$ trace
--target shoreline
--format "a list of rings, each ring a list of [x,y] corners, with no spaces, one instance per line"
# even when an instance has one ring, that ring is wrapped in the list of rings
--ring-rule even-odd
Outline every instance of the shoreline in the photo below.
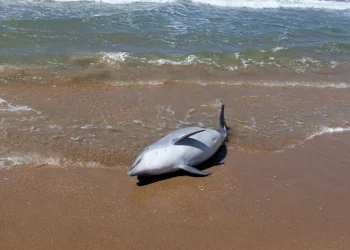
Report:
[[[2,130],[0,134],[0,163],[9,158],[10,162],[4,168],[12,165],[35,164],[39,165],[53,163],[60,166],[81,165],[112,167],[128,164],[138,153],[143,148],[172,131],[182,127],[197,126],[212,128],[217,128],[219,109],[223,102],[226,106],[226,121],[230,128],[231,140],[227,143],[227,148],[245,152],[278,152],[302,143],[317,134],[350,129],[349,103],[348,98],[350,89],[291,88],[274,88],[250,86],[204,86],[181,84],[171,84],[154,87],[145,86],[137,87],[55,86],[34,86],[23,85],[1,86],[0,123]]]

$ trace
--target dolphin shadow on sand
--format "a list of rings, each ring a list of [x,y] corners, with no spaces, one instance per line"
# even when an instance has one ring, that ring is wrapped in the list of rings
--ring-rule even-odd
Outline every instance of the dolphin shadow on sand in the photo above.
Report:
[[[204,176],[193,175],[183,170],[179,170],[179,171],[168,174],[157,175],[153,176],[139,176],[137,177],[139,181],[138,181],[137,185],[139,186],[143,186],[151,184],[157,182],[169,179],[180,176],[190,176],[199,178]],[[227,154],[227,150],[226,143],[230,140],[229,136],[229,132],[228,135],[224,143],[214,155],[206,161],[199,165],[195,166],[196,168],[200,170],[204,170],[212,167],[222,165],[225,158]],[[228,127],[227,130],[231,130]]]

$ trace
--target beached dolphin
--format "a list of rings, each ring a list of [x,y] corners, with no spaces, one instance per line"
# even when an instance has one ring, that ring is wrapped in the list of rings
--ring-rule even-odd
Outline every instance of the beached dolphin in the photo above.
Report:
[[[224,104],[221,109],[220,118],[220,128],[217,130],[208,129],[197,127],[190,127],[181,129],[174,131],[153,144],[145,148],[138,156],[128,172],[128,175],[135,176],[156,175],[174,172],[181,169],[196,175],[206,176],[210,174],[210,173],[198,170],[195,166],[207,160],[212,156],[213,156],[223,143],[227,135],[227,132],[224,115]]]

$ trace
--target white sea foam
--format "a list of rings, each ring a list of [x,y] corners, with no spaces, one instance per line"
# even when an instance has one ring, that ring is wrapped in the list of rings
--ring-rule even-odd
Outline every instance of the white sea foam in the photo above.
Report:
[[[110,63],[120,62],[124,62],[129,56],[130,58],[130,54],[126,52],[111,52],[107,53],[105,52],[101,52],[102,58],[100,59],[104,62]]]
[[[79,136],[75,137],[70,137],[71,140],[76,141],[82,140],[83,139]]]
[[[190,2],[201,4],[206,4],[216,6],[238,8],[249,8],[256,9],[273,8],[301,8],[322,9],[341,10],[345,10],[350,9],[350,1],[335,1],[313,0],[193,0]],[[56,2],[93,2],[97,3],[120,4],[129,4],[138,2],[149,3],[173,3],[179,0],[56,0]],[[53,0],[41,0],[41,2],[50,2]],[[33,1],[38,2],[38,0],[30,0]],[[12,2],[14,0],[7,0]]]
[[[51,129],[59,130],[62,130],[62,126],[55,124],[51,125],[49,125],[47,126]]]
[[[205,4],[215,5],[224,7],[245,8],[263,9],[264,8],[305,8],[328,9],[334,9],[339,10],[350,9],[350,3],[348,2],[329,1],[317,0],[239,0],[235,1],[235,0],[230,1],[226,0],[191,0],[194,2]]]
[[[140,125],[143,127],[147,127],[146,126],[142,121],[138,120],[133,120],[132,123]]]
[[[261,81],[251,82],[233,81],[209,82],[203,81],[199,81],[196,83],[203,86],[212,85],[219,85],[242,86],[248,86],[273,87],[293,87],[316,88],[330,88],[343,89],[350,88],[350,83],[344,82],[335,83],[329,82],[314,82],[292,81]],[[123,86],[142,85],[142,86],[146,85],[152,86],[163,85],[165,81],[159,80],[153,80],[149,81],[138,81],[134,83],[126,82],[111,82],[107,84],[115,86]],[[229,70],[234,70],[234,68],[231,69],[227,68]]]
[[[341,89],[346,88],[350,88],[350,84],[348,83],[338,83],[318,82],[264,82],[260,85],[262,86],[271,87],[299,87],[318,88],[337,88]],[[259,82],[258,84],[255,85],[259,85]]]
[[[34,126],[31,126],[31,127],[20,129],[19,130],[27,132],[39,132],[40,130],[40,129]]]
[[[286,49],[283,47],[276,47],[271,50],[274,52],[280,51]]]
[[[334,68],[338,66],[338,63],[336,61],[332,60],[331,62],[330,60],[330,68]]]
[[[144,80],[139,80],[135,82],[121,81],[110,81],[105,83],[106,85],[115,86],[154,86],[163,85],[164,83],[164,81],[160,80],[148,80],[142,81]]]
[[[41,112],[31,108],[27,106],[21,106],[13,105],[5,100],[1,98],[0,99],[0,112],[14,112],[18,113],[28,111],[32,111],[38,114],[42,113]]]
[[[81,129],[90,129],[99,128],[95,126],[90,124],[87,124],[83,126],[82,125]]]
[[[88,162],[75,161],[71,161],[65,158],[51,157],[44,157],[37,154],[14,154],[7,156],[0,156],[0,169],[9,169],[13,167],[20,166],[35,166],[46,165],[58,167],[83,167],[94,168],[96,167],[105,168],[105,166],[97,162],[90,161]]]
[[[158,65],[170,64],[171,65],[188,65],[195,64],[197,62],[202,63],[202,61],[198,59],[195,55],[189,55],[188,57],[181,61],[175,61],[166,59],[150,60],[149,59],[148,63]]]
[[[238,67],[236,66],[228,66],[224,68],[231,71],[234,71],[238,69]]]
[[[338,127],[333,128],[327,127],[321,127],[319,130],[308,137],[307,140],[309,140],[317,136],[324,134],[330,134],[343,132],[350,131],[350,127],[344,127],[346,128]]]
[[[318,88],[340,88],[338,89],[350,88],[350,83],[345,83],[343,82],[339,83],[319,82],[294,82],[288,81],[284,82],[274,81],[259,81],[257,82],[221,82],[220,84],[224,85],[239,86],[249,85],[265,87],[297,87]],[[202,85],[210,85],[210,82],[209,84],[205,83],[199,83]]]

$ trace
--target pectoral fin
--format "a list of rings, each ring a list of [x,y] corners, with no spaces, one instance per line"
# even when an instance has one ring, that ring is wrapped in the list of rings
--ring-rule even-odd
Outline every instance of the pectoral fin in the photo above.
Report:
[[[207,176],[211,174],[211,173],[203,171],[201,171],[193,167],[186,165],[181,165],[180,168],[190,173],[201,176]]]
[[[189,133],[184,134],[179,137],[175,139],[173,139],[172,143],[175,144],[186,138],[187,138],[195,134],[205,131],[205,129],[196,129],[198,130],[187,132]]]

